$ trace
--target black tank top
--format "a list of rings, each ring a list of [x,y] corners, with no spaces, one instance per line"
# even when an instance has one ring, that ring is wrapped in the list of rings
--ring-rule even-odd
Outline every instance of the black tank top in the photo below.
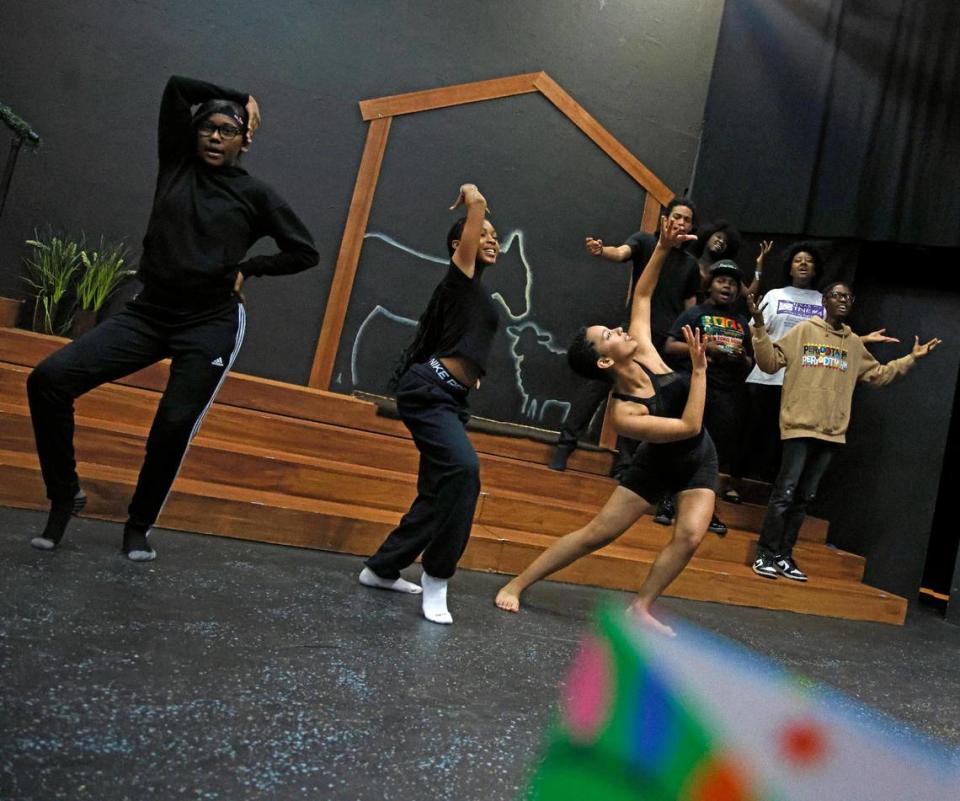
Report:
[[[654,373],[644,365],[636,362],[650,378],[654,391],[654,395],[646,398],[613,391],[612,397],[619,400],[641,404],[647,407],[651,415],[678,419],[682,417],[689,392],[689,374],[680,372],[661,374]],[[695,437],[670,443],[656,443],[660,445],[675,445],[681,443],[686,446],[699,442],[703,437],[703,428]]]

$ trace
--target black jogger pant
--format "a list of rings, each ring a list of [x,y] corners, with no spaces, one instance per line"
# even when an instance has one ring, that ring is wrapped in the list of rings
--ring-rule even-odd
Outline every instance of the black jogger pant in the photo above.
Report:
[[[410,509],[376,552],[364,563],[377,575],[387,580],[399,577],[401,569],[411,565],[422,552],[422,567],[429,576],[443,579],[451,577],[467,544],[480,489],[479,460],[465,430],[468,414],[465,393],[446,388],[429,367],[415,363],[400,378],[396,396],[398,410],[420,453],[417,496]]]
[[[773,557],[790,557],[794,547],[809,504],[814,500],[820,482],[837,448],[837,444],[813,438],[792,438],[783,441],[783,451],[782,464],[767,508],[758,543],[758,556]]]
[[[740,446],[735,453],[735,460],[730,466],[732,478],[747,477],[773,483],[781,460],[781,443],[779,425],[779,416],[783,386],[774,384],[746,383],[747,399]]]
[[[240,349],[245,327],[245,311],[240,303],[229,303],[224,309],[198,320],[184,321],[133,300],[126,308],[41,362],[28,377],[27,389],[39,460],[48,495],[53,504],[69,503],[79,490],[74,451],[74,399],[102,384],[128,375],[167,357],[171,358],[170,378],[159,404],[146,445],[146,454],[128,512],[130,525],[146,530],[153,525],[161,510],[190,443]]]

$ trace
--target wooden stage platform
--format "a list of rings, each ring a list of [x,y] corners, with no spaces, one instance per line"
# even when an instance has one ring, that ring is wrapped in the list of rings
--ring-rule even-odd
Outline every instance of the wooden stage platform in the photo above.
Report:
[[[229,376],[190,450],[157,526],[360,555],[372,553],[416,495],[417,451],[400,421],[380,415],[374,403],[349,396],[237,374]],[[480,456],[483,489],[469,545],[461,567],[515,575],[555,538],[589,521],[616,484],[607,477],[610,453],[576,451],[565,473],[547,469],[553,446],[529,439],[474,431],[470,434]],[[796,558],[812,578],[807,584],[757,578],[749,568],[765,507],[748,503],[736,506],[720,502],[719,514],[731,529],[725,539],[708,534],[696,557],[667,593],[679,597],[902,625],[906,614],[907,600],[862,584],[864,559],[826,546],[827,522],[811,518],[804,522]],[[163,362],[119,382],[100,387],[77,401],[77,467],[89,500],[85,516],[123,521],[142,456],[145,437],[168,372]],[[36,509],[47,508],[35,453],[25,390],[31,367],[65,341],[12,328],[0,328],[0,505]],[[634,591],[670,532],[645,515],[618,541],[556,575],[557,580]]]

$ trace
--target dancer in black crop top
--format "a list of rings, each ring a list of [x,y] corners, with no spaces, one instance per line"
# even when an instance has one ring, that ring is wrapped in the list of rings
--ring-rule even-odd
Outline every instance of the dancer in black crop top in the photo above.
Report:
[[[293,274],[317,264],[318,257],[309,232],[289,206],[272,188],[247,173],[240,165],[241,154],[247,150],[261,119],[258,105],[251,95],[175,75],[168,80],[160,105],[158,132],[159,167],[155,193],[138,273],[144,289],[125,308],[39,364],[28,379],[27,388],[39,459],[51,507],[45,531],[30,544],[45,551],[57,547],[71,516],[82,509],[86,499],[80,488],[74,456],[74,399],[101,384],[125,376],[167,357],[171,359],[170,374],[147,441],[146,452],[124,530],[123,550],[132,561],[150,561],[157,555],[147,537],[167,497],[189,444],[232,365],[243,339],[246,317],[239,290],[245,276]],[[243,259],[254,242],[266,236],[275,240],[280,252]]]
[[[652,604],[687,565],[705,534],[714,509],[717,468],[715,448],[702,426],[706,387],[706,356],[699,330],[683,329],[693,369],[689,377],[673,373],[660,357],[651,340],[650,317],[651,299],[666,258],[673,248],[697,237],[685,234],[681,226],[662,217],[660,238],[636,285],[628,331],[597,325],[581,330],[567,354],[572,367],[584,377],[613,379],[610,417],[618,433],[641,442],[630,465],[601,511],[586,526],[557,540],[526,569],[501,589],[494,602],[501,610],[518,612],[520,595],[531,585],[618,538],[667,491],[677,493],[677,516],[672,538],[656,557],[630,611],[643,624],[669,636],[674,632],[651,614]]]
[[[465,205],[468,213],[449,230],[447,241],[452,263],[436,288],[419,323],[414,343],[405,351],[396,392],[398,410],[420,452],[418,496],[400,523],[367,562],[358,579],[366,586],[422,595],[423,615],[433,622],[448,624],[453,621],[446,604],[447,585],[467,544],[480,487],[478,458],[464,428],[468,416],[466,396],[485,373],[492,342],[498,328],[498,309],[481,281],[484,270],[496,262],[500,247],[495,229],[485,217],[487,203],[475,185],[463,185],[454,207]],[[421,553],[423,569],[421,586],[400,577],[400,570],[412,564]]]

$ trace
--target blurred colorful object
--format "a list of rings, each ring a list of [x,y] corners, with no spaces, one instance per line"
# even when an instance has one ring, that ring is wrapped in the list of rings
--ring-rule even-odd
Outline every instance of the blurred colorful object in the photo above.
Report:
[[[905,727],[824,688],[801,681],[741,647],[684,625],[675,640],[640,631],[621,614],[606,610],[600,617],[596,632],[585,639],[565,687],[560,714],[549,734],[547,751],[525,797],[530,801],[906,801],[957,801],[960,797],[960,772],[956,756]]]

